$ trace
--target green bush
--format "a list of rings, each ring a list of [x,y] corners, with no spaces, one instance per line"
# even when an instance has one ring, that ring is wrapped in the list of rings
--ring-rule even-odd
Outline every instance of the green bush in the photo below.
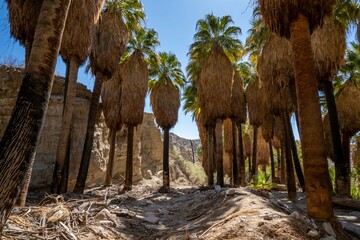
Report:
[[[351,195],[353,199],[360,199],[360,170],[358,169],[353,169],[351,173]]]
[[[261,190],[269,190],[277,184],[272,183],[270,179],[272,177],[269,175],[265,175],[265,173],[261,172],[259,172],[257,178],[254,178],[250,184],[250,187]]]

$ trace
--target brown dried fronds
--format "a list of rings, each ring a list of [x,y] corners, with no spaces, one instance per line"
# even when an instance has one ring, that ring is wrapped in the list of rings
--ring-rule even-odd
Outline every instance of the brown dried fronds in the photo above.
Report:
[[[167,78],[164,84],[159,81],[155,84],[150,96],[150,101],[155,117],[155,119],[158,125],[163,128],[172,128],[176,123],[178,119],[178,112],[180,105],[180,94],[179,89],[175,87],[171,80]]]
[[[135,51],[125,63],[121,65],[121,69],[120,72],[122,80],[122,90],[120,98],[121,112],[120,110],[121,122],[126,124],[135,126],[142,123],[145,104],[145,100],[148,89],[148,83],[149,79],[148,66],[141,52]]]
[[[259,0],[260,10],[263,16],[264,20],[271,30],[277,34],[277,35],[287,37],[285,38],[290,38],[290,32],[291,24],[297,19],[300,14],[308,18],[309,24],[310,32],[313,32],[317,27],[322,25],[324,17],[332,14],[333,8],[335,4],[336,0],[267,0]]]
[[[79,0],[75,1],[72,1],[68,12],[66,23],[62,38],[60,53],[64,61],[69,61],[72,59],[76,61],[80,66],[84,63],[90,53],[90,51],[94,33],[96,23],[98,22],[99,15],[103,5],[104,0]]]
[[[351,80],[346,82],[338,93],[336,97],[336,103],[338,114],[340,126],[341,130],[351,135],[355,133],[360,130],[360,110],[359,106],[360,98],[360,88]]]
[[[231,91],[234,74],[234,69],[229,59],[221,47],[215,45],[212,49],[208,57],[205,61],[201,70],[198,88],[198,93],[200,106],[204,120],[205,125],[214,124],[215,119],[219,118],[224,119],[231,116]]]

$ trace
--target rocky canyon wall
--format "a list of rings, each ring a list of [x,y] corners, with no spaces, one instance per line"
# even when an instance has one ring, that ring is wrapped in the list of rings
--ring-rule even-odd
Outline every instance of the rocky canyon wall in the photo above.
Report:
[[[51,183],[61,123],[63,104],[64,78],[56,76],[55,78],[51,96],[39,144],[37,148],[30,189],[49,189]],[[154,174],[162,170],[162,143],[161,132],[154,122],[153,114],[148,113],[144,113],[144,119],[142,124],[135,129],[134,144],[134,182],[141,180],[143,178],[149,178]],[[91,97],[91,93],[83,84],[78,84],[72,126],[71,141],[70,145],[69,190],[71,191],[75,184],[84,144],[88,112]],[[10,118],[12,110],[15,105],[18,92],[23,76],[23,70],[19,68],[6,66],[0,66],[0,137],[1,137]],[[109,155],[109,143],[108,139],[109,131],[105,124],[103,116],[100,112],[96,126],[94,141],[89,171],[87,181],[87,186],[101,185],[105,180],[106,165]],[[114,167],[114,178],[121,179],[125,171],[126,147],[126,141],[127,133],[126,128],[117,133],[116,144],[116,149]],[[180,138],[176,135],[172,135],[171,140],[171,147],[181,152],[184,152],[184,158],[190,161],[197,161],[197,149],[199,146],[199,140],[193,141]]]

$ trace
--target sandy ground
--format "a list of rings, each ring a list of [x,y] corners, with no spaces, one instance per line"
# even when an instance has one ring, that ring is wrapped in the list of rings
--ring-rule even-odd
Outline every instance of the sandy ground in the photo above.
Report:
[[[294,204],[286,200],[286,192],[264,192],[246,188],[216,188],[176,186],[167,193],[160,193],[158,182],[150,181],[145,181],[128,192],[119,192],[119,187],[89,189],[85,195],[67,194],[63,196],[48,195],[43,198],[40,193],[31,193],[29,197],[29,203],[33,206],[14,209],[5,229],[3,239],[150,239],[278,239],[337,239],[331,236],[331,229],[326,228],[326,223],[315,221],[306,217],[303,193],[299,195],[298,203]],[[355,232],[360,229],[360,213],[348,210],[337,210],[341,220],[352,228]],[[354,233],[353,238],[358,239]]]

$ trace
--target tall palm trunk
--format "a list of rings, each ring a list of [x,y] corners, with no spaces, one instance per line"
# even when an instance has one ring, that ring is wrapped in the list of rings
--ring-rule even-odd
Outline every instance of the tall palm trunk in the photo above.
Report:
[[[214,131],[214,127],[210,126],[207,128],[208,139],[207,137],[208,143],[208,150],[207,148],[208,153],[207,157],[208,163],[207,176],[208,174],[208,185],[210,186],[214,185],[214,179],[213,175],[214,169]]]
[[[296,144],[294,135],[293,131],[289,117],[287,117],[287,127],[290,139],[291,150],[295,168],[298,179],[298,180],[303,191],[304,193],[305,191],[305,184],[304,177],[300,161],[298,156]]]
[[[167,127],[168,128],[164,128],[164,132],[163,149],[163,186],[165,189],[169,189],[170,185],[170,181],[169,162],[169,130],[171,130]]]
[[[93,90],[93,92],[90,104],[86,134],[84,146],[79,170],[76,183],[74,190],[75,193],[83,193],[85,188],[86,179],[87,177],[90,160],[93,141],[95,129],[96,120],[98,112],[99,104],[99,100],[101,92],[102,85],[104,78],[103,74],[101,72],[97,72]]]
[[[59,140],[57,148],[56,160],[51,188],[52,193],[64,193],[60,192],[61,178],[63,177],[63,173],[62,169],[64,168],[64,164],[66,159],[66,152],[68,148],[71,125],[75,99],[76,93],[76,85],[79,65],[72,58],[69,65],[70,67],[69,76],[66,95],[65,106],[63,113],[61,130],[59,136]]]
[[[271,175],[272,183],[275,183],[275,164],[273,150],[272,143],[270,139],[269,144],[270,157],[271,167]]]
[[[16,204],[17,205],[21,207],[25,207],[26,203],[27,196],[28,194],[28,190],[30,183],[32,172],[34,162],[36,153],[34,153],[33,157],[30,162],[28,168],[28,169],[24,177],[24,181],[20,191],[19,196],[17,199]]]
[[[235,186],[239,186],[240,184],[239,171],[239,167],[237,149],[237,140],[236,133],[237,135],[236,126],[236,121],[234,120],[232,120],[232,149],[233,147],[232,159],[233,181],[233,185]]]
[[[69,173],[70,157],[71,141],[70,143],[71,136],[71,132],[72,130],[70,128],[70,132],[67,142],[68,140],[68,146],[66,152],[66,156],[64,166],[62,172],[63,170],[63,172],[60,185],[60,192],[62,193],[67,192],[68,178]],[[66,103],[67,97],[67,91],[69,83],[70,71],[70,62],[68,61],[65,63],[66,67],[66,73],[64,90],[63,109],[62,115],[63,113],[64,115]]]
[[[68,182],[69,172],[70,162],[71,156],[70,158],[71,150],[71,128],[69,137],[67,141],[68,141],[66,152],[66,156],[62,171],[62,176],[59,191],[57,191],[61,193],[65,193],[67,192]]]
[[[304,167],[307,201],[307,213],[309,216],[321,219],[327,219],[333,216],[331,196],[331,186],[326,157],[321,115],[316,83],[313,55],[311,48],[309,25],[308,19],[304,16],[300,14],[295,22],[294,20],[291,25],[291,42],[294,55],[295,79],[299,116],[301,141],[304,163]]]
[[[251,179],[256,179],[258,174],[257,156],[257,139],[258,127],[256,126],[254,126],[253,135],[253,145],[252,158],[251,175]]]
[[[324,80],[324,91],[326,99],[328,109],[330,126],[334,154],[335,172],[335,190],[338,194],[343,195],[347,195],[351,192],[346,191],[350,188],[350,183],[348,175],[349,173],[345,167],[346,161],[344,157],[341,140],[340,129],[335,101],[333,86],[330,81]]]
[[[224,186],[224,182],[223,165],[223,146],[222,131],[222,127],[223,123],[221,119],[217,119],[216,121],[215,132],[215,141],[216,151],[217,179],[217,185],[219,185],[222,187]]]
[[[350,191],[351,187],[350,182],[351,182],[350,177],[350,136],[348,133],[344,132],[342,134],[342,144],[344,156],[344,168],[346,180],[345,182],[349,183],[348,184],[344,184],[339,190],[339,194],[344,195],[350,196]]]
[[[32,42],[30,41],[25,41],[25,67],[26,69],[30,56],[31,52]]]
[[[291,141],[290,139],[288,127],[286,113],[282,112],[282,120],[284,128],[283,134],[284,134],[285,143],[286,163],[286,178],[288,195],[288,199],[292,201],[296,201],[297,197],[296,189],[296,185],[294,173],[294,169],[292,160],[291,149]]]
[[[36,152],[31,161],[33,161],[29,164],[29,168],[28,171],[25,176],[24,180],[24,184],[22,186],[20,191],[19,196],[16,202],[16,205],[23,207],[25,206],[28,193],[28,187],[29,189],[32,173],[33,166],[36,156]],[[66,99],[66,95],[68,82],[69,76],[69,64],[70,63],[66,62],[66,71],[65,84],[64,95],[63,108],[63,112],[64,114]],[[31,51],[31,43],[30,45],[28,40],[25,45],[25,51],[26,55],[25,59],[25,65],[26,67]]]
[[[58,52],[69,6],[71,0],[54,0],[56,1],[45,0],[42,7],[34,37],[34,42],[32,51],[18,95],[17,101],[6,129],[0,143],[0,217],[0,239],[1,237],[3,228],[9,216],[24,180],[25,175],[28,170],[34,155],[39,139],[45,115],[48,105]]]
[[[133,143],[134,131],[134,127],[133,125],[129,125],[128,127],[127,144],[127,155],[126,162],[125,179],[124,191],[129,191],[132,189],[133,169]],[[165,138],[164,140],[164,145],[165,143]]]
[[[280,155],[281,150],[279,149],[277,149],[277,175],[280,180],[280,173],[281,159],[281,155],[280,157],[281,153]]]
[[[112,128],[110,131],[110,148],[109,159],[107,164],[106,173],[106,179],[105,183],[106,187],[110,187],[112,185],[113,171],[114,160],[115,154],[116,136],[117,130],[116,128]]]
[[[239,171],[240,177],[239,175],[240,180],[240,184],[243,188],[244,187],[246,186],[246,173],[245,166],[244,151],[243,146],[242,131],[242,127],[240,122],[237,123],[238,134],[238,138],[239,154]]]
[[[248,181],[250,181],[252,177],[251,178],[252,173],[251,175],[252,167],[252,159],[250,155],[248,157]]]
[[[285,140],[284,140],[282,141],[281,142],[281,155],[280,164],[280,182],[284,184],[286,181],[286,149]]]

